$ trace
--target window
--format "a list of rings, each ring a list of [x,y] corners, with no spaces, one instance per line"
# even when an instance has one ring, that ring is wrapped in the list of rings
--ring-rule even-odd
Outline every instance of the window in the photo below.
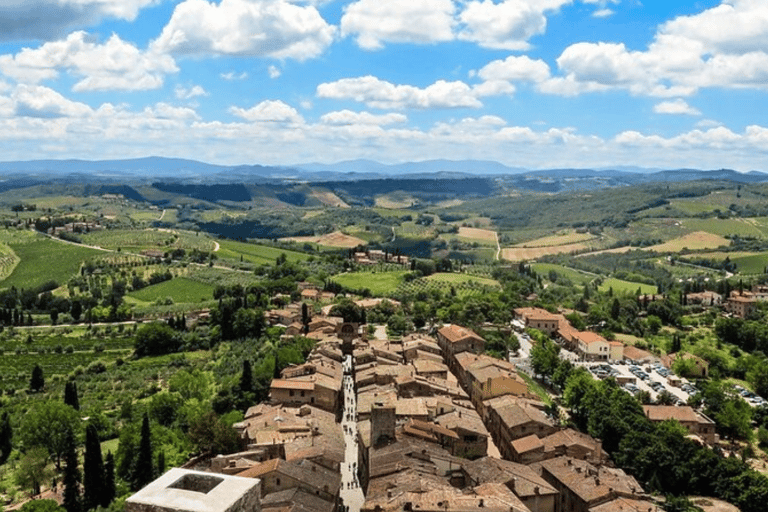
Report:
[[[305,392],[303,389],[301,392],[301,396],[300,394],[301,397],[305,397]]]
[[[290,390],[289,392],[289,396],[292,397],[294,396],[294,390]]]

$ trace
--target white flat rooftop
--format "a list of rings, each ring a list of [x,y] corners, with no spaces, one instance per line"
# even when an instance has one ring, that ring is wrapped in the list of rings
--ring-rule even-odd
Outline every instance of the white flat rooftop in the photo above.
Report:
[[[259,493],[260,479],[248,478],[173,468],[127,499],[126,504],[126,510],[131,505],[145,506],[191,512],[223,512],[228,510],[244,496],[252,492]]]

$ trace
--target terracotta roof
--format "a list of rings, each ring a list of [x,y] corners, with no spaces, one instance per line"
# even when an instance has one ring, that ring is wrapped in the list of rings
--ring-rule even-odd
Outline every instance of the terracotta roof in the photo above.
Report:
[[[519,454],[523,454],[535,450],[543,449],[544,445],[540,439],[535,435],[530,435],[525,437],[514,440],[511,444],[515,452]]]
[[[626,495],[643,494],[642,488],[634,478],[628,475],[621,470],[604,467],[597,468],[586,462],[568,457],[559,457],[554,459],[546,460],[532,465],[543,469],[582,500],[588,504],[611,496],[614,492]]]
[[[277,389],[286,389],[309,390],[314,390],[315,386],[314,382],[303,381],[290,379],[273,379],[270,387]]]
[[[689,406],[675,406],[653,405],[643,405],[644,414],[652,421],[664,421],[669,419],[673,419],[681,422],[704,423],[711,423],[711,420],[709,420]]]
[[[444,327],[437,332],[453,344],[467,338],[472,338],[484,341],[482,338],[471,330],[464,327],[452,324]]]
[[[599,334],[589,331],[581,331],[576,334],[576,338],[580,341],[588,345],[593,343],[600,342],[607,343],[607,340]]]
[[[591,508],[590,507],[590,512],[660,512],[663,510],[653,503],[649,501],[633,499],[622,497],[616,499]]]

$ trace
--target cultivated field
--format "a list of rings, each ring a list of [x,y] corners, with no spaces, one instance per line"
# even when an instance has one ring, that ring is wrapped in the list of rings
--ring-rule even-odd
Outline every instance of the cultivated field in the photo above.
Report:
[[[165,251],[181,248],[189,251],[195,249],[205,252],[214,251],[214,242],[209,236],[192,232],[160,229],[147,229],[145,230],[114,230],[94,231],[81,235],[83,243],[115,250],[119,248],[123,250],[138,251],[149,249],[157,249]],[[161,213],[157,212],[158,218]]]
[[[334,193],[329,191],[321,191],[315,190],[311,195],[319,200],[323,204],[328,206],[344,208],[349,208],[349,205],[346,203]]]
[[[357,272],[340,274],[333,276],[332,280],[343,286],[353,289],[369,289],[375,295],[389,295],[396,290],[403,281],[404,276],[408,271],[380,272]]]
[[[639,289],[642,294],[657,294],[657,288],[655,285],[651,285],[612,278],[607,278],[603,282],[599,287],[600,292],[606,292],[612,288],[615,293],[636,293]]]
[[[497,280],[466,274],[446,273],[436,273],[424,278],[429,281],[437,281],[452,284],[474,284],[482,286],[501,287]]]
[[[590,282],[597,276],[588,274],[582,271],[556,264],[542,263],[535,263],[530,266],[538,274],[547,277],[550,272],[554,272],[560,276],[566,278],[572,282],[578,284],[584,284]]]
[[[513,247],[518,248],[534,248],[571,245],[584,242],[595,239],[593,235],[589,233],[578,233],[573,231],[540,238],[517,244]]]
[[[480,240],[480,241],[496,243],[497,236],[495,231],[483,229],[467,227],[460,227],[459,229],[458,236],[463,238]]]
[[[501,258],[510,261],[525,261],[534,260],[543,256],[554,254],[567,254],[579,252],[590,249],[589,245],[585,243],[575,243],[571,244],[563,245],[540,247],[524,248],[520,247],[502,248]]]
[[[103,255],[102,251],[65,243],[49,239],[40,234],[22,242],[9,244],[20,260],[7,278],[0,282],[0,287],[9,287],[14,286],[19,289],[27,289],[34,288],[50,281],[54,281],[60,284],[65,283],[70,277],[79,272],[82,263],[98,255]]]
[[[664,243],[646,248],[651,251],[662,252],[680,252],[684,249],[691,250],[698,250],[715,249],[719,247],[730,245],[730,240],[726,239],[721,236],[711,233],[703,231],[697,231]]]
[[[213,299],[214,286],[186,278],[180,277],[154,285],[148,286],[137,291],[129,293],[128,296],[143,302],[150,303],[170,297],[174,303],[197,303]]]
[[[285,254],[288,261],[293,261],[297,262],[306,260],[309,257],[305,254],[293,251],[261,245],[250,243],[240,242],[229,240],[219,240],[219,250],[215,252],[218,258],[225,259],[229,259],[240,260],[241,256],[244,261],[256,264],[273,264],[281,254]]]
[[[282,239],[288,241],[293,241],[301,243],[314,243],[323,246],[345,248],[353,248],[359,245],[366,245],[366,241],[359,238],[348,235],[338,231],[332,233],[320,236],[293,237]]]

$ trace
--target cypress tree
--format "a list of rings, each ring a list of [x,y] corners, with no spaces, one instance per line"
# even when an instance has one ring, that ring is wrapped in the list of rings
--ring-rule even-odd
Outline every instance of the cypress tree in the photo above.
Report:
[[[157,475],[161,475],[166,472],[165,471],[165,467],[166,467],[164,451],[161,450],[158,454],[157,459]]]
[[[104,488],[105,473],[98,433],[94,424],[90,423],[86,429],[86,437],[84,461],[84,471],[83,484],[84,488],[83,505],[83,510],[89,510],[94,509],[100,505],[102,501],[102,495]]]
[[[240,389],[243,393],[252,391],[253,385],[253,378],[251,364],[246,358],[243,362],[243,366],[241,378],[240,383]]]
[[[110,450],[106,456],[106,460],[104,468],[104,485],[101,497],[101,501],[100,505],[103,507],[107,507],[115,498],[116,494],[115,473],[115,463],[113,455]]]
[[[3,412],[2,416],[0,419],[0,464],[5,463],[9,457],[12,450],[12,428],[10,422],[9,416],[7,412]]]
[[[63,481],[65,487],[63,505],[67,512],[81,512],[80,495],[79,496],[80,475],[74,437],[73,433],[69,431],[66,438],[65,461],[65,467]]]
[[[141,436],[139,448],[133,475],[133,484],[134,490],[138,490],[142,488],[152,481],[153,477],[153,466],[151,440],[151,434],[148,415],[145,413],[143,419],[141,431]]]
[[[42,368],[36,364],[32,371],[30,382],[30,390],[34,392],[42,391],[45,385],[44,377]]]
[[[76,410],[80,409],[79,405],[79,401],[77,389],[75,381],[69,381],[65,384],[64,397],[64,403],[72,407]]]

